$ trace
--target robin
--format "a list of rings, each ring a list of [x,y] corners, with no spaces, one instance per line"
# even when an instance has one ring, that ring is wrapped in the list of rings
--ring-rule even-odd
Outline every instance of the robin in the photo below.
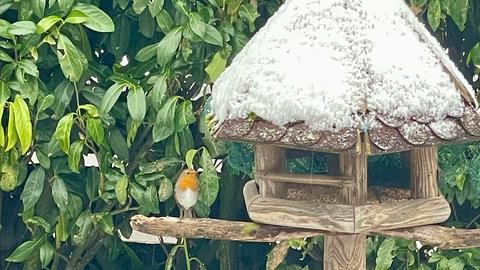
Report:
[[[198,177],[196,171],[192,169],[186,169],[181,172],[178,178],[175,185],[174,196],[180,208],[180,218],[193,218],[193,211],[192,207],[196,204],[198,199],[200,186]]]

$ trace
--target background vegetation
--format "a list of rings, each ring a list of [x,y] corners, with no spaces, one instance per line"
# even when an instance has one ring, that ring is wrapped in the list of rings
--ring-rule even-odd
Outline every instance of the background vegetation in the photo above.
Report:
[[[0,182],[0,269],[158,269],[171,267],[177,269],[264,269],[272,245],[203,240],[189,241],[190,264],[185,263],[185,246],[149,246],[138,244],[126,244],[119,239],[118,230],[127,237],[130,233],[129,218],[134,214],[179,215],[172,196],[172,185],[184,164],[187,152],[194,155],[193,166],[204,169],[201,175],[202,194],[196,210],[199,215],[231,219],[247,219],[240,191],[243,183],[252,176],[252,146],[230,143],[214,143],[208,132],[208,105],[209,87],[233,57],[281,4],[281,0],[109,0],[0,0]],[[470,81],[476,86],[480,63],[480,2],[472,0],[411,0],[412,9],[425,20]],[[471,228],[477,227],[480,202],[480,147],[475,144],[448,147],[441,150],[442,190],[456,210],[447,224]],[[371,269],[480,269],[480,249],[457,251],[438,251],[403,239],[369,238],[368,261]],[[291,250],[279,269],[321,269],[322,241],[321,237],[307,240],[296,240],[277,246],[276,250]],[[392,175],[405,175],[405,165],[398,154],[370,160],[378,182]],[[312,170],[310,160],[290,160],[289,167],[294,170]],[[85,162],[83,155],[94,155],[98,161],[98,168]],[[218,176],[213,159],[224,160],[222,173]],[[322,170],[324,164],[320,155],[314,155],[316,170]],[[406,179],[389,179],[400,183]]]

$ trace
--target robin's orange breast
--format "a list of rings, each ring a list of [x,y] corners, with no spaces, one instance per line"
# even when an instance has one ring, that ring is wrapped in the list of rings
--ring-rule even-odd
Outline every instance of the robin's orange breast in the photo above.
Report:
[[[190,190],[197,191],[199,188],[199,183],[198,179],[196,175],[187,175],[183,177],[182,176],[179,180],[178,187],[180,190],[192,189]]]

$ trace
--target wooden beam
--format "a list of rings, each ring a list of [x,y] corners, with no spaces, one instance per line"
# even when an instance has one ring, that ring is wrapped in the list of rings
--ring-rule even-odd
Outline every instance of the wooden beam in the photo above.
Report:
[[[427,226],[423,226],[410,228],[391,230],[369,232],[371,234],[390,237],[403,238],[411,240],[419,241],[424,245],[429,245],[437,247],[441,249],[462,249],[480,247],[480,229],[459,229],[444,227],[436,225],[431,225]]]
[[[302,229],[268,225],[257,224],[252,222],[230,221],[201,218],[189,219],[185,218],[181,220],[173,217],[147,217],[140,215],[136,215],[131,218],[131,225],[134,230],[153,235],[164,236],[168,236],[180,238],[201,238],[223,240],[253,242],[273,242],[301,238],[312,237],[327,233],[317,230]]]
[[[324,242],[324,269],[366,269],[366,246],[365,235],[361,234],[346,234],[344,235],[336,235],[326,236]]]
[[[411,192],[412,198],[429,198],[439,196],[438,180],[437,179],[438,166],[437,147],[435,146],[428,147],[423,147],[415,148],[410,151],[411,187]]]
[[[347,234],[345,235],[329,235],[325,236],[324,249],[324,270],[353,269],[366,269],[366,234]],[[339,174],[345,176],[353,178],[353,186],[349,187],[345,187],[343,191],[345,203],[354,206],[367,204],[367,165],[368,157],[366,149],[361,148],[364,150],[359,153],[349,151],[341,153],[339,157]],[[356,218],[354,213],[354,220]]]
[[[411,200],[398,202],[384,203],[372,205],[359,206],[355,207],[355,224],[354,228],[355,232],[362,232],[374,230],[384,230],[417,226],[440,223],[448,219],[450,215],[450,210],[449,203],[442,196],[432,198]]]
[[[258,224],[250,222],[234,221],[229,221],[214,219],[206,219],[202,218],[194,219],[185,219],[181,220],[173,217],[146,217],[141,215],[137,215],[131,218],[131,225],[134,230],[154,236],[185,238],[203,238],[219,240],[254,242],[274,242],[292,239],[305,238],[312,237],[320,235],[333,236],[341,238],[346,236],[326,231],[294,228],[279,226]],[[425,245],[431,245],[443,249],[460,249],[480,247],[480,229],[457,229],[444,227],[437,225],[424,226],[409,228],[389,230],[372,230],[366,233],[373,235],[401,238],[418,241]],[[330,250],[327,254],[335,254],[339,252]],[[334,245],[329,245],[335,249],[342,248]]]
[[[283,170],[285,161],[285,149],[277,146],[269,145],[262,145],[258,144],[260,145],[255,145],[255,167],[256,171],[277,171],[279,172]],[[282,183],[269,181],[265,181],[257,179],[255,180],[258,181],[261,197],[285,197],[287,189],[286,187],[286,183]]]
[[[354,232],[354,210],[353,206],[347,205],[335,205],[298,201],[294,201],[283,199],[256,197],[249,205],[248,212],[251,219],[256,222],[282,226],[294,227],[352,233]]]
[[[354,186],[353,185],[352,177],[346,176],[320,175],[322,174],[307,174],[289,173],[277,172],[257,171],[255,175],[256,180],[277,182],[296,183],[300,184],[321,185],[325,186],[346,187]]]

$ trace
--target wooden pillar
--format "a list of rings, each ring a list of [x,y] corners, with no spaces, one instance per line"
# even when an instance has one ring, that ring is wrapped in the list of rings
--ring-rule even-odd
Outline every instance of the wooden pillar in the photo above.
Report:
[[[326,235],[324,243],[324,270],[347,270],[366,269],[366,234],[338,234],[336,235]],[[367,194],[367,163],[368,157],[365,152],[359,153],[348,152],[340,154],[339,165],[340,174],[346,176],[353,176],[354,182],[353,188],[347,188],[344,190],[345,202],[351,205],[362,205],[366,204]]]
[[[285,149],[281,148],[277,146],[269,145],[255,145],[255,167],[256,171],[261,171],[280,172],[284,169],[285,157]],[[286,183],[269,181],[263,180],[257,180],[257,184],[259,185],[260,195],[263,197],[286,197]]]
[[[432,146],[428,147],[422,147],[411,150],[410,154],[411,186],[410,185],[412,199],[430,198],[439,196],[439,191],[437,177],[438,165],[437,150],[437,146]]]

